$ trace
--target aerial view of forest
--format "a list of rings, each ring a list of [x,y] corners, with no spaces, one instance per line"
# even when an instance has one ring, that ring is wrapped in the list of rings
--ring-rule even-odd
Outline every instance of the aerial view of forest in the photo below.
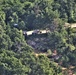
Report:
[[[0,0],[0,75],[76,75],[76,0]]]

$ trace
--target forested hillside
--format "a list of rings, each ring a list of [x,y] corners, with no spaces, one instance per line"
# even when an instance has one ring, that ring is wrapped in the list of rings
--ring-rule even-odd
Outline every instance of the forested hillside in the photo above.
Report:
[[[74,23],[76,23],[76,1],[74,0],[0,0],[0,75],[70,75],[70,72],[68,71],[71,71],[71,73],[75,73],[76,75],[76,28],[72,28],[66,25],[68,23],[70,23],[70,25]],[[23,31],[25,31],[38,30],[36,29],[43,30],[49,30],[50,32],[45,35],[42,36],[34,35],[31,37],[30,38],[30,44],[32,40],[35,44],[36,42],[35,46],[38,48],[31,46],[27,43],[29,39],[29,36],[25,37],[23,34]],[[35,50],[35,49],[42,53],[42,52],[46,54],[47,52],[47,56],[45,55],[40,54],[37,56],[36,57]],[[63,67],[67,68],[67,70],[63,71],[62,68]],[[70,70],[70,66],[73,66],[72,70],[71,68]],[[55,64],[58,63],[58,65]],[[38,47],[37,45],[38,43]],[[68,27],[65,27],[66,26]]]

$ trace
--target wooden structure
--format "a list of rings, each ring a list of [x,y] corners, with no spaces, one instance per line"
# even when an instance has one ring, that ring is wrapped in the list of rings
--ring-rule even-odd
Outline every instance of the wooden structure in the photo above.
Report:
[[[35,34],[33,35],[40,34],[46,34],[50,32],[50,30],[32,30],[30,31],[23,31],[23,35],[25,35],[29,36]]]

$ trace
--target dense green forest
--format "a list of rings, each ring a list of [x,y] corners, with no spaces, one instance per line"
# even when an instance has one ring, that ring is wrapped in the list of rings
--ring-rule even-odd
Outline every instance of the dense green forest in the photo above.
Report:
[[[66,71],[62,72],[62,67],[70,68],[68,67],[73,66],[75,67],[72,69],[73,73],[75,73],[76,75],[76,29],[74,28],[69,27],[65,27],[65,23],[76,23],[76,0],[0,0],[0,75],[68,75],[68,72]],[[46,45],[45,47],[41,46],[38,50],[44,51],[43,47],[44,48],[46,49],[46,53],[50,53],[49,54],[48,56],[42,55],[36,56],[34,50],[34,48],[27,44],[26,40],[27,40],[25,36],[23,35],[23,31],[27,31],[34,30],[36,29],[49,29],[50,31],[51,32],[47,34],[47,38],[46,40],[42,42],[47,44]],[[54,51],[56,51],[55,52],[59,58],[55,61],[56,60],[48,60],[53,58],[51,58],[51,57]],[[60,63],[60,65],[56,65],[55,62]]]

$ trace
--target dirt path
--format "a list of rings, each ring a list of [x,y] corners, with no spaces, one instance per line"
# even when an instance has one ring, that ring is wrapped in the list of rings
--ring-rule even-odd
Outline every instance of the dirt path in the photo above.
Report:
[[[66,22],[64,26],[67,27],[76,28],[76,23],[71,23],[73,24],[67,23]]]

